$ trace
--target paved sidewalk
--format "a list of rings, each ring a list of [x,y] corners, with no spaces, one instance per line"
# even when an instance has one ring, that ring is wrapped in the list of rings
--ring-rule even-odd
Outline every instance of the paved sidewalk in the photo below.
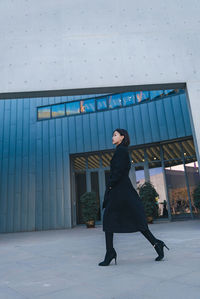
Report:
[[[100,226],[94,229],[87,229],[83,226],[68,230],[7,234],[0,234],[0,299],[20,298],[63,299],[146,299],[166,299],[200,299],[200,220],[190,221],[154,224],[150,225],[152,232],[159,238],[163,239],[170,248],[170,252],[165,250],[166,256],[162,262],[155,262],[156,253],[153,248],[140,233],[128,234],[115,234],[114,242],[118,255],[118,265],[113,263],[108,267],[99,267],[98,263],[104,258],[104,235]]]

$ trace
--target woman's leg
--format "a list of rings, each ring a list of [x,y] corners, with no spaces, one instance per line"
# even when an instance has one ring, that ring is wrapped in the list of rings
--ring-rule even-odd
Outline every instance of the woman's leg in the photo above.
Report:
[[[148,241],[153,245],[155,249],[158,254],[158,257],[154,260],[158,261],[162,260],[164,257],[164,247],[166,247],[169,251],[169,249],[164,242],[158,239],[156,239],[149,229],[144,230],[146,231],[141,231],[141,232]]]
[[[144,230],[146,231],[141,231],[141,232],[148,241],[154,246],[157,241],[157,240],[154,236],[149,229]]]
[[[106,254],[104,259],[105,260],[100,263],[99,262],[99,266],[108,266],[113,259],[115,259],[115,263],[116,265],[117,254],[113,246],[113,233],[111,232],[105,232],[106,248]]]
[[[112,252],[113,250],[113,233],[111,232],[105,232],[106,247],[106,251],[108,252]]]

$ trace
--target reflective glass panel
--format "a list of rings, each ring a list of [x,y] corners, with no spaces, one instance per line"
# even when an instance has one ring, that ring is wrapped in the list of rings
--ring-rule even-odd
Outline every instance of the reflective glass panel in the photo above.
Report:
[[[137,166],[135,167],[136,183],[137,188],[145,182],[145,178],[144,167],[142,164],[141,166]]]
[[[149,91],[139,91],[141,92],[136,92],[136,99],[137,103],[141,103],[140,102],[148,99],[149,97]]]
[[[168,90],[164,90],[164,94],[166,95],[170,94],[174,92],[174,89],[170,89]]]
[[[190,194],[191,202],[191,206],[193,214],[199,215],[199,211],[196,207],[194,203],[194,193],[195,189],[199,186],[200,182],[199,170],[198,166],[198,162],[196,161],[192,162],[189,162],[185,164],[186,172],[189,185]]]
[[[80,112],[80,102],[70,102],[72,103],[67,103],[66,106],[66,114],[68,115],[79,114]]]
[[[150,99],[152,99],[160,97],[164,92],[163,90],[153,90],[155,91],[150,91]]]
[[[172,167],[165,167],[166,183],[167,185],[169,198],[172,217],[175,218],[182,217],[188,215],[188,213],[191,218],[190,202],[188,196],[184,166],[181,160],[180,159],[178,164],[176,160],[177,165],[171,166]],[[167,162],[165,162],[165,165],[167,166]]]
[[[37,112],[38,114],[38,120],[47,119],[51,117],[51,110],[50,106],[46,107],[42,107],[38,108]]]
[[[109,107],[110,109],[111,107],[111,109],[116,107],[120,107],[122,106],[121,95],[119,94],[117,95],[112,95],[108,97]]]
[[[95,110],[95,100],[93,99],[88,100],[80,101],[80,105],[81,113],[94,112]]]
[[[61,104],[57,105],[53,105],[52,108],[52,117],[57,117],[64,116],[65,114],[65,104]]]
[[[158,217],[163,218],[167,218],[168,216],[167,197],[167,193],[166,195],[164,176],[163,171],[161,165],[161,163],[157,162],[152,162],[150,163],[149,164],[149,170],[150,182],[152,183],[158,194],[158,197],[156,198],[158,206]]]
[[[107,109],[107,99],[106,98],[103,98],[95,100],[97,101],[97,110],[102,110]]]
[[[135,104],[136,100],[135,101],[135,96],[133,92],[126,92],[128,93],[123,93],[122,96],[123,106],[127,106]]]

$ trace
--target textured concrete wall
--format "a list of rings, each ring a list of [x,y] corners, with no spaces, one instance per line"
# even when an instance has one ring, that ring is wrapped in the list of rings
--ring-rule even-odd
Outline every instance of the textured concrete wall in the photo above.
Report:
[[[200,10],[200,3],[196,0],[167,0],[143,0],[139,1],[133,0],[98,0],[94,1],[84,0],[44,0],[40,1],[20,0],[1,0],[0,5],[0,29],[1,55],[0,92],[65,89],[101,86],[134,85],[141,84],[177,82],[187,82],[200,80],[200,62],[199,58],[200,38],[199,34],[200,20],[199,14]]]
[[[97,0],[93,1],[85,0],[44,0],[40,1],[20,0],[1,0],[0,5],[1,16],[0,21],[0,93],[30,91],[68,89],[95,87],[115,86],[186,82],[189,87],[189,99],[191,103],[191,115],[194,125],[193,131],[196,135],[195,144],[199,159],[200,138],[198,130],[200,126],[199,109],[196,104],[199,98],[200,72],[200,61],[199,57],[200,39],[199,31],[200,27],[200,2],[196,0],[154,0],[150,1],[146,0],[137,1],[133,0]]]

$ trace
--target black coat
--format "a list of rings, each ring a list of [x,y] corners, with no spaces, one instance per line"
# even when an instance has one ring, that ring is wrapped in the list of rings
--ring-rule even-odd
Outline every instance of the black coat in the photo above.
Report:
[[[105,208],[103,218],[103,231],[113,232],[118,233],[126,233],[130,232],[143,231],[147,229],[148,227],[144,210],[142,202],[137,192],[134,188],[130,180],[129,175],[129,171],[131,167],[131,164],[128,151],[128,147],[121,144],[119,144],[116,148],[115,152],[111,160],[110,165],[110,175],[108,183],[106,189],[104,197],[103,208]]]

